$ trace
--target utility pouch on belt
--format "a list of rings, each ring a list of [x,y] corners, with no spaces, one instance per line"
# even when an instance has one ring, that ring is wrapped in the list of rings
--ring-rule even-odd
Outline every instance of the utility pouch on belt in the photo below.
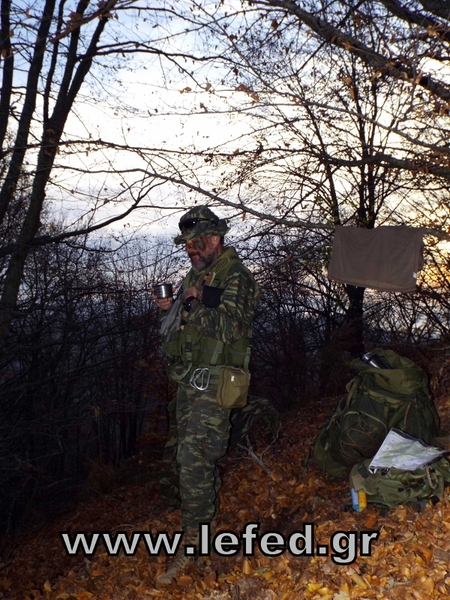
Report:
[[[219,380],[217,394],[217,403],[224,408],[232,409],[233,408],[240,408],[246,406],[250,381],[250,373],[248,369],[231,367],[227,366],[219,367]]]

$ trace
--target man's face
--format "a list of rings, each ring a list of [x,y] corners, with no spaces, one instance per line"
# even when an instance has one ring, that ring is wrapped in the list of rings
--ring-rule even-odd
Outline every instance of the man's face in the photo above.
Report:
[[[186,251],[191,261],[192,267],[195,271],[201,271],[212,264],[212,263],[219,254],[220,244],[220,236],[206,236],[186,241],[185,246]]]

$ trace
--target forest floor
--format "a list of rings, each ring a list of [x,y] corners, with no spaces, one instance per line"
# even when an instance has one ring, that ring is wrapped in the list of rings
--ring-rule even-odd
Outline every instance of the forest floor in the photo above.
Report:
[[[279,599],[346,600],[350,598],[420,600],[450,598],[450,496],[448,487],[443,500],[435,505],[429,504],[422,512],[403,506],[388,510],[370,507],[358,514],[349,507],[350,493],[347,481],[329,481],[312,462],[304,474],[302,463],[318,428],[336,406],[336,399],[328,399],[295,413],[283,414],[279,438],[269,447],[253,447],[262,464],[240,447],[222,460],[221,510],[217,530],[241,533],[247,523],[260,523],[259,533],[278,532],[287,537],[292,532],[306,532],[305,524],[313,524],[314,556],[295,556],[287,550],[278,556],[265,556],[257,547],[252,556],[244,556],[242,549],[234,556],[224,557],[213,552],[209,557],[202,557],[171,585],[158,588],[154,578],[165,570],[166,556],[150,556],[142,543],[133,556],[110,556],[101,544],[91,556],[67,555],[59,532],[128,532],[176,532],[180,526],[180,511],[165,511],[159,498],[156,480],[151,475],[159,467],[155,451],[163,441],[151,435],[144,436],[133,469],[150,475],[145,481],[123,484],[103,492],[99,483],[97,494],[77,503],[75,507],[34,532],[9,541],[11,545],[7,558],[0,565],[0,598],[11,600],[136,600],[141,599],[272,600]],[[443,427],[450,432],[450,395],[447,388],[450,366],[447,362],[434,371],[431,383]],[[359,542],[353,561],[338,565],[334,559],[342,555],[331,542],[338,531]],[[369,555],[361,556],[360,537],[361,532],[379,532],[378,539],[372,542]],[[317,545],[328,546],[328,556],[317,554]]]

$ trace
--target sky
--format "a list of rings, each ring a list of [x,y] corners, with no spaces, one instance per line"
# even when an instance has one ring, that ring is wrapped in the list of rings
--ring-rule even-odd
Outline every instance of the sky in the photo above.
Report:
[[[187,70],[195,70],[196,85],[186,73],[182,73],[169,62],[162,68],[159,55],[137,54],[131,58],[116,56],[104,58],[94,64],[93,70],[82,90],[74,112],[69,117],[65,134],[68,139],[100,139],[118,144],[176,150],[195,146],[202,150],[222,144],[228,144],[231,149],[238,146],[240,136],[251,131],[252,121],[248,116],[232,120],[226,113],[228,98],[235,103],[249,101],[245,93],[226,88],[220,83],[224,73],[219,68],[185,63]],[[92,207],[88,196],[98,196],[97,214],[99,219],[105,219],[116,213],[120,206],[112,200],[121,191],[129,198],[140,191],[139,174],[131,171],[147,166],[137,153],[111,151],[96,152],[84,145],[83,150],[70,156],[61,155],[61,168],[54,171],[54,182],[63,188],[49,188],[48,198],[52,199],[54,208],[71,224],[82,215],[88,218],[93,216]],[[131,216],[111,226],[111,230],[118,232],[137,227],[155,234],[173,236],[176,231],[179,214],[169,216],[177,202],[189,204],[193,201],[206,202],[204,197],[166,185],[153,188],[150,198],[153,203],[171,208],[159,213],[146,209],[137,211]],[[142,15],[127,18],[121,10],[117,20],[111,18],[111,40],[122,40],[123,28],[131,37],[154,40],[155,47],[161,46],[170,51],[176,50],[176,42],[184,52],[193,50],[192,38],[183,32],[183,24],[177,25],[179,35],[170,41],[167,35],[168,29],[162,21],[157,26]],[[198,176],[198,181],[207,188],[215,173],[202,164],[192,175]],[[100,171],[117,166],[130,171],[123,179]],[[124,191],[133,181],[134,185],[129,195]],[[302,190],[293,192],[295,202]],[[292,103],[287,110],[296,111],[296,105]],[[75,168],[83,169],[83,174],[76,174]],[[101,65],[106,62],[109,66],[108,71]],[[181,0],[176,4],[177,8],[185,3]],[[227,9],[232,8],[232,3],[226,2]]]
[[[136,147],[146,147],[177,150],[192,147],[206,149],[219,144],[226,144],[250,129],[249,121],[229,118],[225,98],[234,93],[246,100],[245,94],[211,86],[212,77],[217,82],[221,76],[217,69],[212,72],[208,68],[195,66],[198,86],[185,74],[178,72],[170,63],[162,65],[158,57],[138,54],[130,59],[120,61],[106,77],[103,69],[94,65],[92,74],[81,90],[80,99],[68,120],[65,131],[66,139],[100,139],[104,141]],[[118,206],[111,201],[115,193],[128,186],[130,182],[140,180],[136,173],[122,178],[95,172],[110,164],[131,170],[144,167],[145,163],[138,155],[128,152],[94,152],[92,148],[63,158],[62,167],[54,172],[55,187],[49,193],[53,207],[71,224],[81,215],[89,216],[91,207],[83,201],[83,196],[98,195],[101,208],[97,212],[100,220],[116,213]],[[148,209],[137,211],[122,221],[111,226],[111,231],[121,231],[128,227],[138,227],[160,235],[172,236],[176,233],[179,214],[162,216]],[[189,203],[194,196],[200,202],[208,202],[204,197],[178,190],[167,184],[155,188],[151,193],[152,203],[173,207],[177,200]],[[112,22],[112,31],[120,31],[119,25],[124,27],[131,36],[151,39],[153,24],[142,17],[125,17],[123,12],[118,12],[119,23]],[[191,51],[189,39],[180,29],[179,41],[184,52]],[[164,26],[155,29],[162,45],[166,44]],[[86,171],[78,176],[71,168]],[[138,194],[139,184],[132,191]],[[203,174],[198,172],[201,184]]]
[[[228,144],[250,129],[250,122],[231,118],[226,113],[227,106],[223,98],[230,93],[222,90],[220,95],[197,88],[186,92],[182,82],[174,89],[164,89],[152,76],[152,83],[148,82],[148,71],[142,69],[120,73],[120,98],[121,106],[117,108],[111,103],[82,104],[77,107],[77,113],[70,116],[66,129],[66,137],[73,139],[82,134],[121,144],[127,144],[133,147],[147,147],[178,150],[195,147],[204,150],[220,144]],[[149,218],[149,210],[139,210],[123,221],[113,225],[112,230],[119,230],[130,225],[144,228],[154,233],[171,236],[176,233],[179,214],[159,219],[149,226],[154,216]],[[77,187],[85,188],[88,193],[96,188],[104,190],[105,199],[114,189],[120,189],[120,179],[113,180],[103,174],[95,175],[91,173],[89,181],[84,177],[76,182]],[[66,164],[79,165],[93,171],[100,163],[106,164],[106,156],[82,153],[72,156]],[[152,199],[158,204],[174,206],[174,196],[180,197],[180,192],[168,184],[153,190]],[[120,168],[131,169],[145,165],[137,155],[129,152],[116,154],[109,152],[112,162],[120,160]],[[186,201],[195,196],[199,202],[206,203],[206,198],[185,192],[182,196]],[[67,198],[64,193],[60,200],[60,207],[67,207]],[[214,104],[215,114],[203,110],[200,105],[207,108]],[[105,215],[111,214],[110,206],[106,205],[103,211]],[[67,170],[57,176],[59,180],[67,176]],[[84,210],[71,207],[71,211]],[[178,107],[177,112],[171,107]],[[223,113],[218,115],[217,109]]]

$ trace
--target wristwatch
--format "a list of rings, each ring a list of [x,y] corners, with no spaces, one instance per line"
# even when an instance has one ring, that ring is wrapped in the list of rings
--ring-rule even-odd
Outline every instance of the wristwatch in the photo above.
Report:
[[[189,297],[185,299],[183,303],[183,307],[186,312],[188,312],[191,310],[193,301],[197,300],[197,298],[193,296],[189,296]]]

